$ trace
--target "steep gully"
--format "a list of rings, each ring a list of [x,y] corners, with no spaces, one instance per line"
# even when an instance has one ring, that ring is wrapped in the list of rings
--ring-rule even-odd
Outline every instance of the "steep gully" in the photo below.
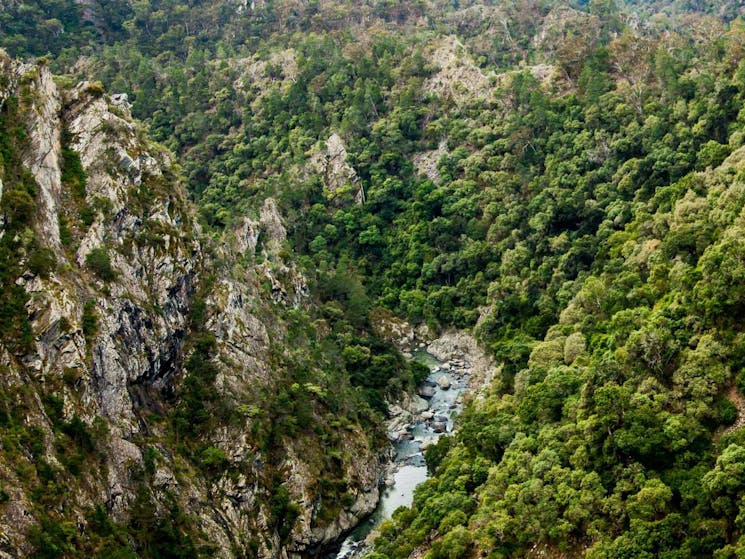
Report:
[[[403,408],[394,404],[389,411],[392,417],[388,424],[388,435],[394,446],[395,456],[385,481],[385,487],[375,510],[368,519],[362,521],[326,559],[352,559],[363,557],[368,551],[376,528],[384,521],[391,518],[394,511],[401,506],[411,506],[415,488],[429,477],[423,453],[426,448],[454,430],[456,416],[462,409],[464,397],[468,391],[472,375],[472,364],[468,356],[454,348],[450,337],[431,346],[423,346],[413,352],[410,357],[429,367],[430,373],[418,390],[418,395],[405,402]]]

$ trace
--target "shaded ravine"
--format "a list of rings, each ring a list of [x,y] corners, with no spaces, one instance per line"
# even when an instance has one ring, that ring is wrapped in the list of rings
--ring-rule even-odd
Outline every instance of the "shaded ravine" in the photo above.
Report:
[[[412,358],[430,367],[430,374],[419,388],[419,395],[424,397],[428,404],[428,408],[412,416],[411,422],[402,429],[389,432],[389,437],[393,440],[396,454],[378,505],[370,517],[355,528],[342,543],[338,551],[327,555],[325,559],[349,559],[363,557],[369,550],[368,536],[385,520],[390,519],[394,511],[401,506],[412,506],[414,489],[428,477],[423,451],[442,436],[452,432],[454,425],[454,417],[461,411],[463,394],[469,384],[470,364],[463,360],[439,361],[424,348],[413,353]]]

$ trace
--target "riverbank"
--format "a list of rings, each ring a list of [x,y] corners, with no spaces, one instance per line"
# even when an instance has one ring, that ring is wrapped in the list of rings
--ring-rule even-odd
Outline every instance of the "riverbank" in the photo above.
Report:
[[[493,361],[487,357],[470,334],[450,330],[434,340],[420,341],[414,336],[403,336],[407,343],[399,348],[408,358],[415,359],[429,367],[430,373],[426,380],[418,387],[417,394],[409,394],[390,406],[388,412],[387,433],[393,447],[395,457],[389,464],[379,502],[371,517],[359,525],[342,543],[339,552],[328,556],[337,559],[359,559],[368,553],[377,528],[383,521],[389,519],[395,510],[402,506],[411,506],[415,487],[428,478],[424,452],[427,447],[437,442],[440,437],[451,434],[456,429],[456,418],[468,398],[477,396],[493,377],[495,369]]]

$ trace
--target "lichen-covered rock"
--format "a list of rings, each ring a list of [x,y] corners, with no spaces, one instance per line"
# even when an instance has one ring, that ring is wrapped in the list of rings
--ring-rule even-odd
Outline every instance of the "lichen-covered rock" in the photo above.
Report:
[[[324,144],[316,146],[315,151],[310,160],[310,167],[324,178],[326,189],[330,198],[335,197],[339,191],[346,187],[351,189],[358,204],[364,201],[364,192],[360,184],[356,170],[349,164],[347,151],[342,139],[337,133],[332,133]]]

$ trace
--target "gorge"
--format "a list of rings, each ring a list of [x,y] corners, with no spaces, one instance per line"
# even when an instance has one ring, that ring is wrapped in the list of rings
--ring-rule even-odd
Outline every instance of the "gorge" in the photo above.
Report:
[[[370,559],[737,558],[745,555],[745,435],[741,410],[745,385],[745,15],[741,2],[668,0],[255,0],[13,0],[0,4],[0,558],[307,559],[360,551]]]

